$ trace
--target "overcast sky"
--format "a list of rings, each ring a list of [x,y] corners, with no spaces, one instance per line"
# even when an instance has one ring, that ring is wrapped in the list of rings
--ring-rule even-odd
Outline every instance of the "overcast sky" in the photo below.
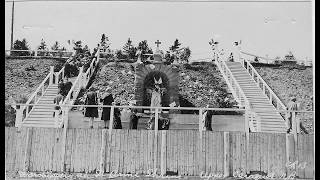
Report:
[[[92,49],[100,42],[102,32],[109,37],[112,49],[121,49],[130,36],[136,46],[139,41],[146,40],[150,46],[155,49],[155,42],[158,38],[162,43],[159,48],[166,51],[177,37],[184,47],[189,46],[192,52],[192,59],[207,58],[212,56],[208,42],[212,37],[220,43],[220,48],[229,49],[233,41],[242,40],[243,44],[242,50],[262,56],[267,55],[271,57],[279,56],[283,57],[290,49],[298,59],[312,58],[312,2],[306,2],[140,2],[100,2],[75,1],[61,2],[49,1],[45,2],[20,2],[15,4],[14,40],[26,38],[33,50],[39,45],[42,37],[50,47],[56,40],[67,48],[67,40],[80,40]],[[6,49],[10,48],[11,3],[6,3],[5,10],[5,27]]]

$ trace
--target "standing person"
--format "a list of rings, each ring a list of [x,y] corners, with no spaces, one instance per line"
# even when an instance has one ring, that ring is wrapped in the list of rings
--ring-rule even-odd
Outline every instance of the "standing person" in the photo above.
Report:
[[[117,107],[118,108],[114,108],[114,116],[113,129],[122,129],[121,116],[121,112],[119,108]],[[116,106],[120,106],[120,103],[117,103]]]
[[[129,125],[129,129],[137,129],[138,121],[139,117],[138,119],[137,113],[137,109],[132,109],[131,112]]]
[[[210,131],[212,131],[212,117],[214,113],[212,110],[205,110],[205,112],[203,114],[203,130]],[[214,107],[208,105],[205,107],[209,108],[213,108]]]
[[[95,92],[93,87],[90,87],[88,93],[86,94],[85,105],[98,105],[97,93]],[[98,118],[98,107],[86,107],[85,112],[85,117],[89,117],[90,119],[90,128],[93,128],[93,124],[94,118]]]
[[[105,94],[104,94],[100,100],[103,104],[104,105],[112,105],[112,104],[114,101],[114,99],[110,89],[107,89]],[[104,128],[107,128],[107,123],[110,119],[110,112],[111,108],[109,107],[104,107],[103,110],[101,118],[101,120],[105,121],[104,122]]]
[[[286,120],[287,128],[287,133],[290,133],[292,129],[292,123],[293,113],[294,113],[296,118],[294,120],[298,119],[297,118],[297,112],[288,112]],[[288,110],[291,111],[298,111],[298,102],[297,104],[296,99],[295,97],[291,97],[289,102],[288,105]],[[300,123],[296,125],[299,126],[300,129],[306,134],[308,134],[307,130],[305,128],[301,122],[302,121],[297,121],[295,122]]]
[[[53,113],[53,117],[55,117],[55,115],[58,115],[58,111],[59,112],[61,108],[60,107],[61,102],[62,104],[63,98],[63,97],[59,91],[58,93],[54,99],[54,104],[56,104],[55,108],[55,112]]]
[[[64,79],[61,79],[58,84],[58,93],[63,94],[64,88]]]

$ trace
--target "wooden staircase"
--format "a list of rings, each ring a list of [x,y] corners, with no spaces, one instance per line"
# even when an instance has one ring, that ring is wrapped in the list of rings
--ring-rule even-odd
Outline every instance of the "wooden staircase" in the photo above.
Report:
[[[265,95],[259,86],[258,86],[256,82],[240,62],[225,62],[226,65],[230,70],[237,83],[240,87],[246,98],[248,100],[252,110],[256,113],[257,116],[260,120],[260,125],[259,130],[260,132],[277,133],[285,133],[286,131],[285,121],[274,106],[269,99],[266,94]]]
[[[50,105],[54,105],[54,99],[55,97],[58,93],[58,85],[56,84],[52,84],[50,85],[49,85],[44,94],[39,99],[36,104],[45,104],[47,105],[33,107],[29,114],[24,121],[22,125],[22,126],[27,127],[57,127],[57,122],[54,116],[54,112],[55,112],[54,106],[47,106]],[[72,78],[68,79],[74,84],[76,77]],[[80,90],[80,86],[79,88],[77,85],[75,90]]]
[[[25,106],[23,106],[17,110],[15,127],[39,127],[56,128],[60,128],[64,125],[68,126],[68,113],[72,106],[66,108],[62,108],[62,115],[55,115],[55,108],[54,99],[58,93],[58,83],[60,78],[61,80],[64,76],[64,67],[58,72],[54,72],[54,68],[52,65],[50,68],[50,72],[36,90],[30,97]],[[64,100],[62,105],[73,105],[82,87],[86,87],[90,79],[94,73],[97,68],[99,61],[99,50],[98,52],[92,61],[88,69],[83,73],[83,67],[79,67],[79,73],[77,77],[69,78],[73,85]],[[33,107],[30,105],[35,104]]]
[[[53,114],[54,116],[54,106],[37,106],[33,107],[29,114],[24,121],[23,120],[22,126],[27,127],[55,127],[56,123]],[[39,100],[36,104],[54,104],[54,99],[58,92],[58,86],[57,84],[53,84],[49,86],[48,87],[44,94]]]

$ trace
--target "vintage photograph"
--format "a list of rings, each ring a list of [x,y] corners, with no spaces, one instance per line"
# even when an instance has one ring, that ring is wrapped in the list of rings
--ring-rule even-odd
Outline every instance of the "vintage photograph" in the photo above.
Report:
[[[258,179],[310,180],[315,179],[315,116],[314,101],[315,26],[315,1],[307,0],[277,1],[265,0],[234,1],[202,0],[138,0],[134,1],[116,0],[98,0],[94,1],[76,0],[5,0],[5,178],[9,180],[43,179],[114,179],[119,180],[142,179],[219,179],[223,180]]]

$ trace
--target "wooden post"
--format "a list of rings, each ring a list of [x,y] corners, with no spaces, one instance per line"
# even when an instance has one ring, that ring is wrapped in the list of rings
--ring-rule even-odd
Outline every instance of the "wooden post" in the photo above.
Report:
[[[229,177],[230,175],[230,154],[229,150],[230,152],[229,132],[224,132],[224,177]]]
[[[298,134],[301,132],[300,129],[300,117],[299,119],[294,111],[295,117],[294,115],[296,122],[296,130]]]
[[[49,85],[52,85],[53,83],[53,78],[54,70],[54,66],[50,66],[50,76]]]
[[[15,127],[20,128],[22,123],[23,113],[24,106],[18,105],[20,106],[16,107],[16,114]]]
[[[114,108],[116,107],[112,106],[110,111],[110,115],[109,128],[109,139],[111,139],[111,133],[113,128],[114,114]]]
[[[105,167],[106,163],[105,165],[106,149],[107,139],[106,134],[107,136],[107,131],[108,130],[104,129],[103,128],[102,133],[101,149],[100,154],[100,172],[98,173],[103,174],[104,174],[105,170]]]
[[[24,171],[27,172],[29,171],[30,165],[31,148],[32,142],[32,138],[33,128],[31,127],[32,128],[28,128],[27,131],[26,143],[25,147],[24,160]]]
[[[12,47],[14,46],[13,43],[13,35],[14,21],[14,1],[12,1],[12,12],[11,27],[11,43],[10,46],[11,44],[10,49],[11,50],[15,49]],[[11,51],[10,50],[10,55],[12,55]]]
[[[199,131],[201,133],[201,131],[203,130],[203,123],[202,123],[202,119],[203,119],[202,116],[203,115],[203,109],[199,109]],[[201,135],[201,134],[200,135]]]
[[[78,84],[80,87],[81,89],[83,86],[83,77],[82,79],[83,73],[83,66],[79,67],[79,72],[78,77],[79,75],[79,80]]]
[[[248,134],[249,132],[249,127],[250,129],[249,124],[249,109],[247,108],[245,108],[245,133]]]
[[[68,116],[69,108],[70,107],[66,106],[62,109],[64,109],[63,116],[64,128],[67,129],[68,127]]]
[[[295,112],[291,112],[292,114],[292,123],[291,121],[292,125],[292,130],[294,131],[292,131],[294,135],[294,140],[296,145],[297,141],[297,127],[296,116]]]
[[[55,84],[58,84],[59,82],[59,76],[58,72],[55,72]]]
[[[161,138],[162,142],[161,143],[161,176],[167,175],[166,174],[166,157],[167,159],[166,154],[166,130],[162,130],[164,131],[161,131],[161,136],[162,134]]]
[[[44,85],[41,87],[41,95],[43,96],[45,92]]]
[[[154,148],[154,175],[158,174],[157,173],[157,159],[158,155],[157,157],[158,153],[158,117],[159,119],[158,112],[158,108],[155,108],[155,122],[154,131],[155,137],[154,144],[155,142],[154,146],[155,150]]]

